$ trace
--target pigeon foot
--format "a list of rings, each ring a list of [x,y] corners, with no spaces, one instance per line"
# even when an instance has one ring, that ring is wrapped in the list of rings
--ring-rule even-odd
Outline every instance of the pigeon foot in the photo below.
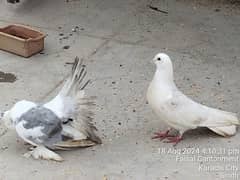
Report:
[[[164,138],[165,139],[169,137],[173,137],[173,135],[169,135],[170,130],[168,130],[164,132],[157,132],[153,133],[156,135],[151,138],[154,139],[160,139],[161,142]]]
[[[163,142],[165,143],[173,143],[173,146],[175,146],[183,139],[182,136],[178,135],[179,136],[167,137],[168,140],[166,141]]]

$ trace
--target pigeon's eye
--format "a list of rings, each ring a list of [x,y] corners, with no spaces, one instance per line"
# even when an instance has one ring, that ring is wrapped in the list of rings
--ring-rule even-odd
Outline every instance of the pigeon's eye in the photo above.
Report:
[[[159,61],[161,61],[161,58],[159,57],[156,59]]]

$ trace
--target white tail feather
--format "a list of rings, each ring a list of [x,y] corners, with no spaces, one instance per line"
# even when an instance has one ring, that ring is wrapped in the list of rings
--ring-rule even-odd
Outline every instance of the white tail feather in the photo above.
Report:
[[[220,110],[211,108],[207,108],[209,109],[208,113],[208,119],[206,121],[202,122],[200,126],[203,127],[213,128],[218,127],[223,127],[235,125],[239,125],[240,123],[236,114],[234,113]]]
[[[235,125],[231,125],[233,126],[218,127],[212,128],[208,128],[213,131],[219,135],[226,137],[227,136],[232,136],[236,134],[237,128]]]

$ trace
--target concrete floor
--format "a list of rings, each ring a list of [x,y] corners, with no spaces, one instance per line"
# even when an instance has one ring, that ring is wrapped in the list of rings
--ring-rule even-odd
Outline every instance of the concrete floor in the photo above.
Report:
[[[0,71],[16,74],[17,80],[13,83],[0,83],[0,110],[6,110],[18,100],[25,99],[42,102],[48,100],[57,93],[59,87],[71,68],[65,62],[72,62],[75,56],[84,57],[88,68],[88,77],[92,79],[92,83],[88,87],[88,95],[97,95],[97,106],[95,120],[99,133],[103,140],[103,145],[67,152],[59,152],[66,161],[59,163],[39,160],[27,159],[22,156],[28,149],[14,132],[5,132],[4,128],[0,127],[0,180],[50,180],[54,179],[65,180],[126,180],[130,179],[139,180],[181,180],[185,179],[206,180],[231,180],[236,178],[235,173],[240,180],[239,160],[240,134],[230,138],[222,138],[204,129],[189,132],[184,135],[185,139],[175,149],[170,145],[150,138],[155,131],[163,130],[167,127],[160,122],[147,104],[145,98],[146,90],[155,70],[154,66],[150,61],[157,52],[167,52],[172,58],[174,65],[176,83],[183,92],[198,101],[208,105],[239,113],[240,91],[240,18],[239,3],[230,3],[222,0],[217,3],[210,3],[206,0],[199,1],[179,0],[123,0],[114,2],[110,0],[71,0],[67,3],[63,0],[26,0],[16,5],[8,4],[4,0],[0,1],[0,26],[18,23],[32,26],[48,34],[46,38],[44,54],[38,54],[28,59],[22,58],[6,52],[0,51]],[[227,156],[227,154],[214,152],[214,148],[221,148],[227,151],[236,150],[231,156],[238,158],[239,162],[233,162],[183,161],[176,160],[179,151],[184,152],[186,148],[201,149],[210,148],[215,156]],[[227,164],[238,167],[238,169],[220,171],[216,169],[202,171],[201,166],[207,167],[222,166]],[[147,5],[151,5],[168,12],[167,14],[152,10]],[[75,26],[80,26],[80,31],[69,35]],[[182,157],[192,157],[198,153],[193,152]],[[60,40],[60,33],[68,38]],[[70,49],[62,49],[66,45],[70,45]],[[168,153],[168,149],[177,151]]]

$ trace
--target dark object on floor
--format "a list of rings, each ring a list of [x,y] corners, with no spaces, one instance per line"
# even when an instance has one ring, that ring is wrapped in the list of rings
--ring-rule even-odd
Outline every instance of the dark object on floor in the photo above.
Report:
[[[70,47],[71,46],[67,45],[62,48],[64,49],[69,49]]]
[[[168,12],[166,11],[160,10],[159,8],[149,5],[148,6],[149,8],[155,11],[162,12],[160,13],[168,14]]]
[[[15,75],[11,73],[7,73],[0,71],[0,82],[7,82],[12,83],[16,81],[17,79]]]
[[[19,0],[7,0],[8,3],[13,3],[11,4],[19,3],[21,1]]]

